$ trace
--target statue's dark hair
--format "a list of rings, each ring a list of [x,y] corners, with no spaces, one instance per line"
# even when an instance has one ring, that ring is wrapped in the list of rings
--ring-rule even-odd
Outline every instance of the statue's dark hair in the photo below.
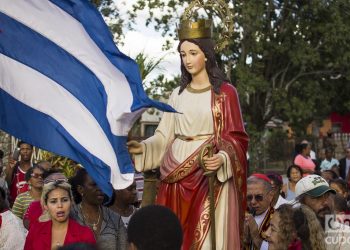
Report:
[[[206,70],[208,74],[210,83],[213,87],[215,93],[219,94],[221,85],[225,82],[229,82],[227,77],[219,68],[216,60],[213,40],[209,38],[203,39],[187,39],[181,40],[177,49],[179,53],[182,43],[186,41],[196,44],[203,52],[207,60],[206,63]],[[179,94],[183,93],[182,92],[192,80],[192,76],[186,69],[184,65],[180,54],[181,64],[181,80]]]

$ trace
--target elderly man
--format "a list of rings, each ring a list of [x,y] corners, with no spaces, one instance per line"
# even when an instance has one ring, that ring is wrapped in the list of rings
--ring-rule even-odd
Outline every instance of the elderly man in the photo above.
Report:
[[[249,209],[252,214],[246,214],[245,229],[244,231],[245,235],[245,245],[246,249],[268,249],[268,243],[264,240],[265,236],[265,231],[268,229],[271,217],[274,210],[271,205],[273,198],[273,191],[271,185],[271,181],[266,175],[262,174],[254,174],[247,179],[247,201]]]
[[[336,192],[330,188],[328,183],[325,179],[320,176],[316,175],[308,175],[297,182],[296,187],[296,200],[303,204],[309,206],[315,213],[320,223],[325,231],[325,239],[327,250],[334,249],[339,249],[341,250],[350,249],[350,228],[347,226],[338,222],[335,217],[334,206],[334,201],[333,196]]]

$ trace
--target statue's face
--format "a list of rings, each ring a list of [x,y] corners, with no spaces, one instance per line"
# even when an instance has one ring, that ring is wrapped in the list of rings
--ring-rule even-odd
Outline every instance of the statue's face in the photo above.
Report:
[[[180,53],[183,64],[187,71],[193,76],[197,75],[206,70],[205,67],[206,58],[202,50],[196,44],[186,41],[181,44],[180,49]]]

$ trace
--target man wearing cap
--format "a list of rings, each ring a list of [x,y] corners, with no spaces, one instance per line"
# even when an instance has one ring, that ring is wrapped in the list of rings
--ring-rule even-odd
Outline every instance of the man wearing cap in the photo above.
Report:
[[[264,240],[265,231],[268,229],[271,218],[274,210],[271,205],[273,198],[273,194],[272,190],[271,181],[266,175],[262,174],[252,174],[247,180],[247,203],[251,214],[246,214],[245,223],[245,231],[244,229],[245,237],[245,245],[246,249],[268,249],[268,242]]]
[[[337,192],[330,188],[328,183],[325,179],[320,176],[316,175],[310,175],[303,178],[297,182],[295,190],[296,190],[296,200],[303,204],[304,204],[311,208],[315,213],[320,223],[325,231],[325,238],[327,249],[350,249],[350,227],[340,223],[336,221],[334,209],[334,202],[333,195]]]

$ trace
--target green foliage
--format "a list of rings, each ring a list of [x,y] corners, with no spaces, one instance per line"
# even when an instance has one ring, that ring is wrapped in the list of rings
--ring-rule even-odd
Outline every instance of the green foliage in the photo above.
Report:
[[[248,124],[250,135],[261,134],[267,122],[273,117],[278,117],[289,122],[296,134],[303,134],[308,123],[314,119],[321,119],[326,117],[330,111],[348,112],[350,105],[349,97],[350,35],[350,2],[346,0],[301,1],[287,0],[262,1],[250,0],[236,0],[231,7],[231,15],[236,25],[235,32],[227,49],[222,52],[219,63],[224,66],[238,90],[244,117]],[[137,16],[139,10],[149,9],[149,14],[146,24],[155,23],[155,28],[166,34],[175,35],[175,24],[179,22],[179,15],[178,10],[184,9],[191,1],[176,1],[140,0],[133,6],[133,17]],[[210,8],[206,8],[207,15],[217,20],[223,20],[222,16]],[[215,38],[221,32],[220,21],[216,21]],[[160,17],[154,14],[163,13]]]
[[[279,161],[283,160],[287,158],[291,155],[291,151],[285,149],[289,149],[288,146],[288,139],[287,132],[280,128],[278,129],[272,130],[267,139],[268,144],[267,145],[268,154],[271,158],[269,159],[272,161]]]
[[[155,79],[151,81],[146,89],[146,93],[151,96],[152,96],[153,99],[159,100],[162,98],[168,99],[171,93],[179,84],[180,80],[180,76],[173,76],[173,79],[168,79],[162,74]]]
[[[123,42],[124,35],[123,32],[123,26],[125,22],[126,21],[122,19],[119,14],[119,10],[116,6],[113,0],[90,0],[90,2],[94,4],[98,9],[101,13],[107,23],[110,30],[113,35],[114,40],[120,44]],[[131,29],[130,25],[128,29]]]
[[[163,98],[167,99],[174,88],[178,86],[179,80],[179,76],[173,76],[173,79],[170,80],[166,78],[164,74],[159,74],[154,80],[147,81],[147,76],[149,76],[152,71],[156,70],[162,70],[159,64],[163,61],[164,57],[158,59],[152,58],[148,56],[142,52],[141,52],[136,56],[135,60],[139,66],[140,70],[141,77],[143,81],[144,88],[147,94],[148,95],[157,100]]]
[[[68,178],[72,177],[75,173],[78,167],[77,163],[72,160],[68,159],[70,158],[63,157],[47,151],[41,150],[41,159],[39,160],[44,160],[48,161],[52,164],[53,168],[56,168],[61,169],[65,176]]]
[[[151,72],[156,69],[161,69],[160,66],[160,64],[163,59],[163,57],[158,59],[152,58],[151,58],[142,52],[141,52],[137,54],[135,60],[139,67],[142,80],[144,81]]]

